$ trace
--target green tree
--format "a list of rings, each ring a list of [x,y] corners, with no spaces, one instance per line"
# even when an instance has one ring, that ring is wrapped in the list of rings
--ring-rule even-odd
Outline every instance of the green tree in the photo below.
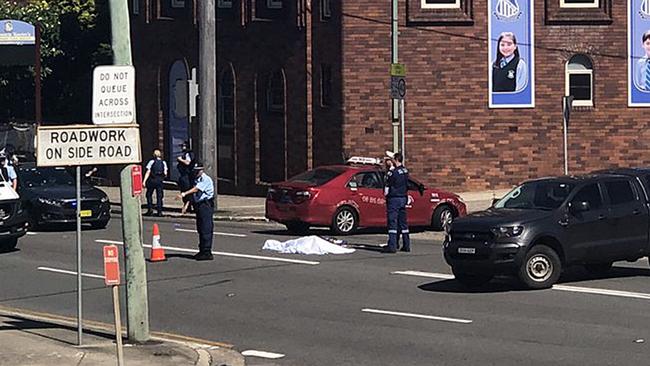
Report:
[[[14,19],[24,21],[39,27],[41,36],[41,44],[43,119],[45,123],[80,123],[90,121],[91,107],[92,70],[96,65],[112,63],[112,56],[110,46],[110,23],[107,0],[34,0],[28,1],[0,1],[0,19]],[[0,66],[0,105],[6,106],[0,109],[0,122],[13,119],[33,120],[34,86],[34,67],[14,66]]]

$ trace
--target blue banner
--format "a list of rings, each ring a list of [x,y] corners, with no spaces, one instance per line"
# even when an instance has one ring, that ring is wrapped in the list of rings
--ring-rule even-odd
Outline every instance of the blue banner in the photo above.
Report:
[[[489,108],[534,108],[534,20],[533,0],[488,0],[488,54]]]
[[[34,45],[36,40],[35,33],[35,28],[33,25],[17,20],[0,20],[0,45]]]
[[[628,105],[632,107],[645,107],[650,106],[650,0],[628,0]]]

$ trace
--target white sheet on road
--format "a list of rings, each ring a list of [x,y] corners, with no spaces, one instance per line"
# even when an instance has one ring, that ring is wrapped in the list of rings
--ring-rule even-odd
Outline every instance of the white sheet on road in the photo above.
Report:
[[[282,242],[270,239],[265,241],[262,250],[270,250],[290,254],[315,254],[319,255],[330,254],[346,254],[353,253],[355,249],[343,247],[332,243],[319,237],[319,236],[312,235],[312,236],[303,237]]]

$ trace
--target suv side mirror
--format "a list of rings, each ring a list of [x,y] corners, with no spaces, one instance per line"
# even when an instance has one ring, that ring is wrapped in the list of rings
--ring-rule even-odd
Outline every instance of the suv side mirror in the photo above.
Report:
[[[578,202],[570,202],[569,205],[569,211],[572,213],[579,213],[583,212],[588,211],[590,210],[590,206],[588,202],[586,201],[582,201]]]

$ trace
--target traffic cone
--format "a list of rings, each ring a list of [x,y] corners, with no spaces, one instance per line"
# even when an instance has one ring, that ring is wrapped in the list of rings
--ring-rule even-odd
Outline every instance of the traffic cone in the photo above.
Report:
[[[166,261],[164,250],[160,243],[160,237],[158,225],[155,222],[153,225],[153,235],[151,251],[150,260],[152,262]]]

